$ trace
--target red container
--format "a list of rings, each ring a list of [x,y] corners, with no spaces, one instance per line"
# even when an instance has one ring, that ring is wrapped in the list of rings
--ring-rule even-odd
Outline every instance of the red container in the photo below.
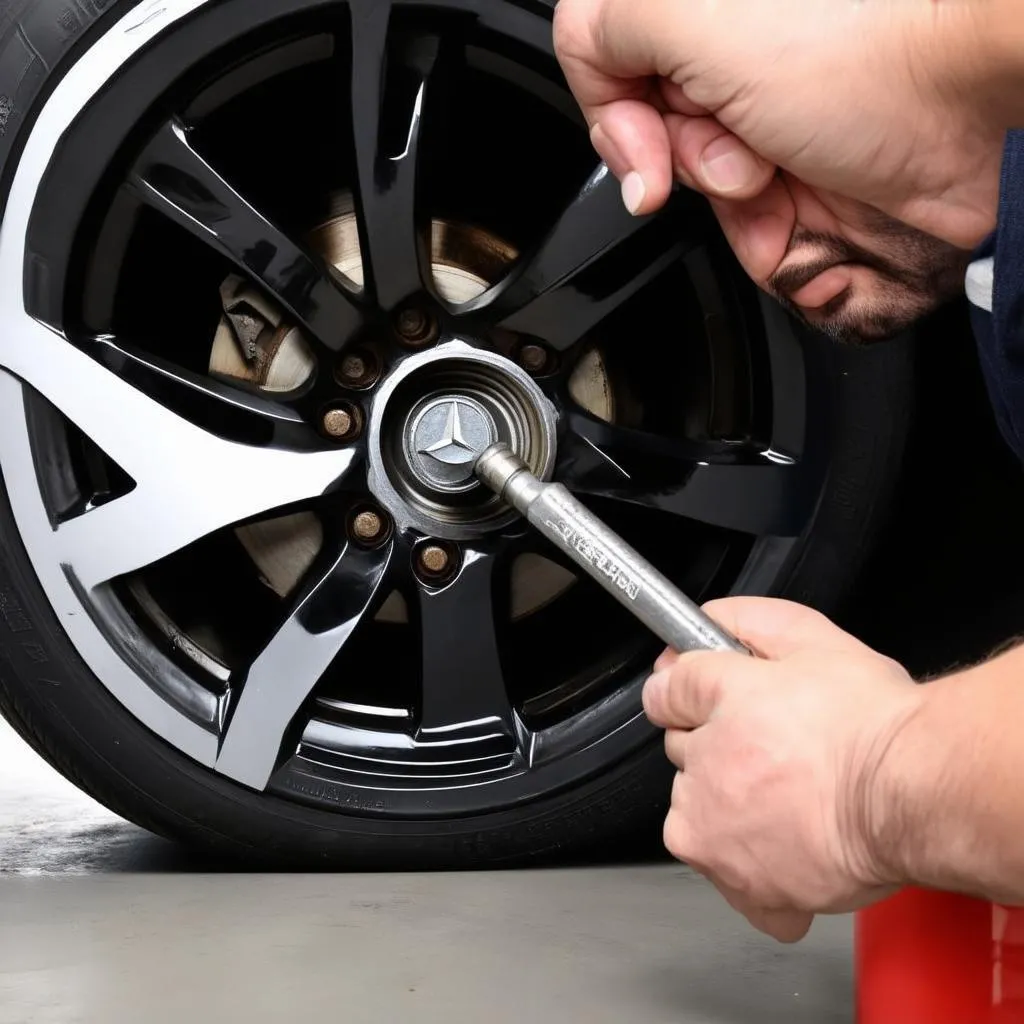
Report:
[[[857,1024],[1024,1024],[1024,911],[962,896],[914,889],[909,889],[856,915],[855,935]]]

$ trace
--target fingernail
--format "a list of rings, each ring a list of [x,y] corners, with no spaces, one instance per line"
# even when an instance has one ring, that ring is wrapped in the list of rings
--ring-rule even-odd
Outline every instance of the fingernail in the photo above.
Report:
[[[670,671],[664,670],[656,672],[648,678],[643,689],[643,704],[646,709],[659,706],[663,703],[669,687]]]
[[[646,195],[646,187],[640,174],[631,170],[623,179],[621,185],[622,198],[625,205],[630,214],[636,215],[643,203]]]
[[[760,172],[759,166],[751,154],[737,145],[734,140],[724,139],[711,144],[702,156],[700,167],[706,186],[718,193],[727,194],[745,189],[755,182]]]

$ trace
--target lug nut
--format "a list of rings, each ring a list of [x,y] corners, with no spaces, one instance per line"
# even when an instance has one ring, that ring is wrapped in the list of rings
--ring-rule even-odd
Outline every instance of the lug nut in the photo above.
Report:
[[[345,357],[342,361],[340,369],[341,374],[346,380],[357,381],[363,378],[367,372],[367,367],[366,363],[362,357],[357,355],[350,355]]]
[[[324,429],[331,436],[337,438],[345,437],[351,432],[353,425],[353,420],[351,415],[346,409],[331,409],[324,415]]]
[[[548,367],[549,361],[548,353],[542,346],[534,344],[527,344],[519,350],[519,364],[531,374],[540,374]]]
[[[335,374],[337,381],[344,386],[355,387],[368,387],[375,383],[379,375],[379,363],[372,353],[359,351],[345,354],[338,365]]]
[[[450,575],[456,567],[457,561],[455,553],[447,547],[437,543],[426,543],[419,550],[417,554],[417,563],[420,574],[430,582],[437,582],[444,579]]]
[[[372,544],[383,540],[389,532],[389,523],[384,514],[372,509],[363,509],[355,515],[351,522],[350,531],[354,538],[366,544]]]
[[[352,440],[359,432],[359,416],[353,407],[339,406],[327,410],[323,416],[322,425],[324,433],[329,437],[335,440]]]
[[[420,554],[420,562],[423,569],[433,575],[442,575],[447,569],[450,561],[448,553],[442,547],[435,545],[427,545]]]
[[[398,315],[397,328],[400,334],[407,338],[414,338],[423,334],[427,327],[427,318],[421,310],[415,309],[405,309]]]
[[[422,344],[432,339],[435,333],[435,327],[431,317],[422,310],[415,308],[406,308],[399,313],[396,320],[396,330],[403,340],[411,344]]]

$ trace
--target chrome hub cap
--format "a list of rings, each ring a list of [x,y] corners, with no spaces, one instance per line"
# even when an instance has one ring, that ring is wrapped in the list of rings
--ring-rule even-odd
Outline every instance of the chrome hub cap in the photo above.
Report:
[[[426,400],[414,414],[406,439],[405,452],[410,470],[421,484],[443,491],[458,492],[470,488],[473,483],[473,468],[477,456],[499,440],[498,429],[494,419],[483,404],[467,396],[451,395]]]
[[[556,457],[556,409],[531,377],[510,360],[492,352],[476,349],[462,341],[452,341],[404,361],[379,390],[372,408],[368,443],[370,489],[399,525],[449,539],[465,539],[510,523],[516,516],[473,478],[474,459],[491,444],[502,441],[520,456],[540,478],[549,478]]]

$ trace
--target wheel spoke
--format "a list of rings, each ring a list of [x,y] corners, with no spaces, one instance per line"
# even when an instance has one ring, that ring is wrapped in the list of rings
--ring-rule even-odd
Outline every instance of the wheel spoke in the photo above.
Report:
[[[372,607],[392,558],[392,544],[370,552],[348,544],[334,563],[305,588],[290,615],[251,666],[226,730],[215,767],[223,774],[257,790],[264,790],[278,761],[284,739],[297,713]]]
[[[643,432],[612,426],[579,413],[568,415],[568,431],[561,449],[559,479],[577,494],[608,498],[663,511],[716,526],[755,535],[797,536],[807,523],[816,496],[801,463],[782,454],[750,445],[674,440]]]
[[[218,174],[193,148],[187,127],[174,120],[159,130],[144,150],[129,183],[141,202],[153,207],[231,260],[289,312],[312,338],[336,352],[358,331],[363,322],[363,314],[332,277],[329,269],[289,239]]]
[[[222,527],[322,495],[346,473],[356,457],[352,451],[295,452],[237,444],[207,432],[158,403],[37,322],[26,319],[0,337],[0,364],[40,393],[136,481],[133,491],[60,524],[56,532],[62,561],[86,590],[151,563]]]
[[[682,217],[683,201],[674,196],[668,209],[653,217],[637,218],[630,215],[622,203],[619,185],[602,164],[584,186],[534,253],[524,259],[506,280],[464,308],[468,313],[486,306],[490,316],[508,329],[541,338],[555,349],[565,350],[697,244],[698,234],[694,227],[696,203],[685,204],[691,210],[689,222]]]
[[[85,346],[87,352],[108,369],[164,406],[194,423],[201,423],[215,435],[252,444],[310,448],[311,432],[300,414],[292,408],[261,395],[201,374],[196,374],[109,337],[97,337]]]
[[[351,113],[357,172],[356,203],[365,289],[381,309],[390,311],[424,291],[424,271],[429,265],[429,233],[418,207],[417,185],[421,126],[425,101],[436,85],[435,70],[442,46],[436,35],[405,34],[394,28],[390,0],[359,0],[351,3],[352,38]]]
[[[423,663],[421,738],[440,738],[461,732],[498,732],[513,736],[515,729],[515,717],[507,695],[498,649],[493,594],[495,560],[493,556],[467,551],[461,573],[455,581],[440,591],[421,590],[420,599]]]

